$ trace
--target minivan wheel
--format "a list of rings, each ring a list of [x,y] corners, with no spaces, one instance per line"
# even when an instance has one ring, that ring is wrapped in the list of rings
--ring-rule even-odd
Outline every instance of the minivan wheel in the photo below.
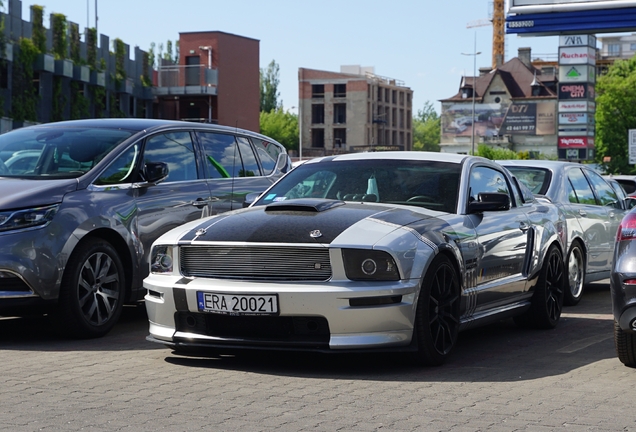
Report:
[[[568,277],[569,283],[564,295],[564,305],[571,306],[578,304],[581,299],[584,290],[585,266],[582,249],[578,244],[574,244],[568,255]]]
[[[636,334],[630,332],[626,332],[622,330],[616,321],[614,323],[614,337],[616,352],[619,360],[627,367],[636,368]]]
[[[89,338],[100,337],[109,332],[119,319],[123,309],[125,279],[123,266],[116,251],[109,242],[99,239],[91,239],[79,245],[72,255],[67,264],[61,284],[58,307],[53,316],[54,321],[58,324],[59,330],[65,335],[81,338]]]

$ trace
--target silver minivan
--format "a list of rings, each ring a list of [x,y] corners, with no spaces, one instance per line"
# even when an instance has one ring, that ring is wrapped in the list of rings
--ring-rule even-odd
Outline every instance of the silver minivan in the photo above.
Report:
[[[141,301],[145,293],[141,283],[149,271],[148,255],[153,241],[172,228],[195,219],[243,207],[246,195],[265,190],[291,168],[291,161],[283,146],[270,138],[250,131],[215,125],[147,119],[100,119],[51,123],[15,130],[0,136],[0,315],[11,316],[38,313],[49,314],[57,328],[74,337],[98,337],[107,333],[119,319],[123,304]],[[25,163],[15,163],[19,157]]]

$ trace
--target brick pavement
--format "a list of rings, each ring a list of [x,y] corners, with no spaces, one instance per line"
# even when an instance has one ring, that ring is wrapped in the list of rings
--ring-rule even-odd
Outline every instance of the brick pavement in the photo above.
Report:
[[[612,335],[611,308],[607,284],[596,284],[577,307],[567,308],[560,325],[553,331],[520,330],[510,321],[462,333],[455,353],[447,364],[438,368],[416,368],[395,355],[335,355],[249,353],[233,357],[202,358],[176,357],[166,348],[145,341],[148,327],[142,312],[127,308],[123,321],[105,338],[86,341],[63,340],[47,332],[45,319],[0,319],[0,408],[0,431],[187,431],[204,430],[227,431],[496,431],[636,431],[636,417],[631,408],[636,371],[623,366],[615,356]]]

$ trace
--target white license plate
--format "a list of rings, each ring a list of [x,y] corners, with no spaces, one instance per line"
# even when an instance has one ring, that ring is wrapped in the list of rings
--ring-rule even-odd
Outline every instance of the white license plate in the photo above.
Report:
[[[197,292],[198,309],[201,311],[215,313],[233,315],[274,315],[278,314],[278,298],[276,294],[270,295],[242,295],[201,292]]]

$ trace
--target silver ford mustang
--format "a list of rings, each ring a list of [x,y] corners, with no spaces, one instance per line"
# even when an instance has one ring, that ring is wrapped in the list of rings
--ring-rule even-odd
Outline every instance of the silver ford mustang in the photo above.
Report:
[[[152,245],[150,274],[144,282],[150,327],[148,340],[166,345],[181,355],[200,349],[221,350],[247,348],[310,350],[328,352],[392,350],[409,352],[419,364],[441,365],[455,346],[459,330],[512,317],[518,325],[553,329],[560,317],[567,277],[564,273],[565,221],[558,209],[548,202],[539,201],[506,170],[490,160],[472,156],[421,152],[377,152],[312,159],[294,169],[261,195],[249,208],[195,221],[169,231]]]

